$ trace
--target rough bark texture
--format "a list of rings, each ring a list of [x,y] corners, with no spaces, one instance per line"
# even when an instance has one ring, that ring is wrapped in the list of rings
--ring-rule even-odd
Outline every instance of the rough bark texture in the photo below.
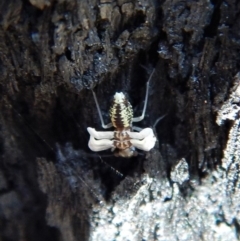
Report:
[[[0,2],[0,131],[0,240],[54,240],[58,241],[97,240],[103,241],[116,240],[160,240],[164,241],[187,240],[238,240],[240,232],[240,180],[239,176],[240,148],[239,114],[240,107],[240,3],[236,0],[189,1],[171,0],[160,1],[148,0],[131,1],[55,0],[5,0]],[[103,113],[105,122],[109,122],[108,110],[112,96],[117,90],[128,93],[136,117],[141,114],[145,92],[145,85],[153,68],[157,69],[151,81],[147,115],[138,127],[153,126],[158,117],[167,114],[155,128],[158,143],[153,150],[130,159],[124,159],[108,156],[111,151],[95,155],[87,147],[89,136],[86,129],[89,125],[101,131],[101,125],[90,88],[94,88]]]

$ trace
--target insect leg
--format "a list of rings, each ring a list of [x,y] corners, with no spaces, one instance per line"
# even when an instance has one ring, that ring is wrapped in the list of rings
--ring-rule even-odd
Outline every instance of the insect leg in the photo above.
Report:
[[[149,84],[152,77],[155,71],[155,68],[154,68],[146,84],[146,92],[145,96],[144,107],[142,113],[142,115],[138,117],[134,117],[132,120],[132,122],[139,122],[144,119],[147,106],[149,91]]]
[[[114,145],[112,140],[106,139],[96,140],[91,134],[90,139],[88,145],[91,150],[95,152],[106,150],[112,148],[114,148]]]
[[[97,139],[109,139],[109,140],[114,138],[114,132],[112,131],[96,131],[94,128],[88,127],[87,130],[89,132],[90,136],[92,136]]]
[[[145,128],[143,129],[139,132],[128,132],[128,134],[132,141],[132,139],[134,139],[141,140],[147,137],[153,137],[151,138],[155,137],[152,129],[150,128]]]
[[[112,127],[112,123],[110,123],[106,125],[104,123],[102,115],[98,102],[95,92],[92,90],[93,95],[95,102],[98,112],[100,120],[101,120],[101,124],[104,129],[108,129],[108,128]]]
[[[133,132],[131,133],[133,137],[134,135],[135,137],[135,139],[131,139],[130,141],[132,145],[138,149],[145,151],[150,151],[154,146],[156,142],[156,137],[155,137],[151,128],[145,128],[147,129],[143,129],[143,131],[139,133],[135,133]],[[144,138],[140,140],[141,137],[143,137]],[[139,136],[135,136],[136,135],[140,135]],[[146,132],[147,133],[144,133],[142,132]]]
[[[132,129],[139,132],[143,129],[141,127],[133,126],[132,125]]]

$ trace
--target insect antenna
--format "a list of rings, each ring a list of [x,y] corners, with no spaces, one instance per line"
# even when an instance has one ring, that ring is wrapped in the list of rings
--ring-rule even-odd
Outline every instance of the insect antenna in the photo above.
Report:
[[[159,117],[159,119],[158,117],[153,126],[153,128],[154,132],[156,129],[156,127],[161,120],[168,115],[168,113],[164,115]]]
[[[45,144],[51,152],[55,153],[53,147],[42,137],[41,136],[26,120],[13,106],[13,105],[10,104],[11,107],[16,114],[23,120],[26,125],[37,137],[37,138]]]
[[[97,195],[97,194],[92,187],[89,186],[87,182],[85,182],[85,180],[78,175],[79,176],[77,176],[80,181],[86,186],[84,187],[87,187],[90,192],[95,198],[100,205],[102,205],[104,202],[102,198],[101,199],[99,195]]]
[[[146,84],[146,91],[145,96],[144,105],[141,116],[137,117],[135,117],[131,120],[134,122],[139,122],[144,119],[146,110],[147,108],[148,98],[149,92],[149,88],[150,82],[155,71],[155,68],[154,68]]]
[[[145,66],[141,64],[140,63],[140,68],[141,66],[144,70],[148,71],[149,69]]]
[[[126,177],[119,171],[107,163],[108,162],[103,161],[102,156],[98,155],[98,156],[102,163],[112,170],[113,171],[122,178]]]
[[[94,99],[97,109],[101,123],[102,127],[105,129],[111,128],[113,125],[112,123],[106,124],[105,126],[101,110],[98,102],[97,97],[94,91],[92,90],[94,89],[91,89]]]
[[[85,161],[80,162],[79,160],[84,159],[89,156],[82,150],[77,150],[73,149],[71,143],[67,143],[64,147],[59,144],[56,145],[56,157],[58,161],[56,165],[58,166],[58,170],[63,173],[65,178],[71,187],[78,187],[76,180],[79,180],[81,184],[79,185],[84,185],[87,189],[87,190],[95,200],[98,204],[103,205],[104,201],[103,195],[101,193],[101,183],[97,181],[93,178],[93,171],[90,166],[90,162],[83,162]],[[78,190],[84,194],[84,187]]]
[[[59,152],[60,149],[58,144],[57,143],[57,148],[53,148],[29,123],[24,116],[17,111],[17,109],[10,104],[10,105],[12,109],[16,114],[24,123],[27,127],[37,138],[39,140],[46,146],[57,159],[58,161],[57,165],[59,170],[64,174],[65,172],[66,177],[73,176],[79,180],[87,189],[100,205],[101,204],[103,203],[103,200],[91,186],[93,185],[94,187],[94,182],[91,182],[91,184],[89,184],[75,171],[77,170],[81,172],[83,172],[79,166],[78,167],[77,169],[71,168],[70,167],[68,163],[75,163],[79,162],[79,159],[83,157],[96,157],[99,155],[93,154],[83,153],[83,151],[81,151],[81,155],[78,156],[78,160],[75,158],[68,157],[64,157],[63,153]],[[71,116],[79,127],[80,127],[74,116],[71,115]],[[112,156],[114,155],[106,155],[106,157]],[[70,173],[66,173],[66,170],[70,171],[68,172]]]

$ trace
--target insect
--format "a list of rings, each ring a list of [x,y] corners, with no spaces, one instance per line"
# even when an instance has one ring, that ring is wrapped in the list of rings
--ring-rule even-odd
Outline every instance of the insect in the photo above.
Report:
[[[109,149],[113,151],[115,156],[129,158],[137,155],[139,153],[135,150],[138,149],[149,152],[154,147],[156,139],[152,128],[146,128],[142,129],[138,127],[132,125],[133,122],[139,122],[144,119],[147,106],[149,90],[149,83],[154,73],[155,69],[154,69],[151,74],[146,84],[146,89],[145,100],[142,115],[138,117],[133,117],[133,109],[130,103],[122,92],[116,92],[114,96],[113,101],[110,108],[109,113],[111,122],[105,126],[102,115],[95,92],[92,90],[93,95],[101,122],[102,128],[107,129],[113,127],[116,129],[113,131],[96,131],[93,127],[88,127],[87,130],[90,135],[88,146],[92,151],[97,152]]]

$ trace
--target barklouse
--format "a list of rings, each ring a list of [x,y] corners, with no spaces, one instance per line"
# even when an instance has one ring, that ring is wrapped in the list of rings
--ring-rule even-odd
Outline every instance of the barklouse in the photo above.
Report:
[[[97,99],[95,92],[92,90],[93,95],[101,122],[103,128],[106,129],[113,127],[116,129],[113,131],[97,131],[93,128],[89,127],[87,129],[90,135],[90,139],[88,145],[91,150],[95,152],[106,150],[111,148],[112,151],[114,151],[114,155],[122,157],[129,158],[137,155],[136,148],[145,151],[149,151],[155,146],[156,138],[153,132],[152,128],[146,128],[142,129],[132,125],[133,122],[139,122],[144,119],[147,106],[149,90],[149,83],[152,77],[155,70],[154,68],[146,84],[146,89],[145,100],[142,115],[138,117],[133,117],[133,109],[130,103],[122,92],[115,93],[113,101],[109,112],[111,123],[105,125],[103,119],[102,115]]]

